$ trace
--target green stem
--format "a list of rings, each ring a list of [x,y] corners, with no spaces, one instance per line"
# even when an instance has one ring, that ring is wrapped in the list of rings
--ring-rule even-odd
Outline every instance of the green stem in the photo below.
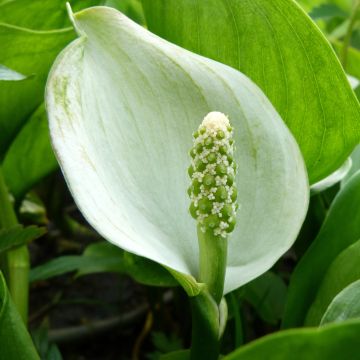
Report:
[[[206,284],[209,292],[218,305],[222,298],[223,294],[227,256],[227,239],[220,236],[214,236],[212,230],[205,231],[205,233],[201,231],[200,226],[198,226],[199,258],[200,270],[199,277],[199,281]]]
[[[197,296],[190,298],[192,314],[192,329],[191,360],[217,360],[219,356],[219,326],[220,322],[218,306],[210,294],[206,291],[203,291]]]
[[[355,0],[353,8],[353,11],[351,15],[349,25],[343,42],[343,46],[341,56],[341,62],[343,66],[344,69],[346,70],[347,61],[348,49],[350,45],[351,38],[354,26],[357,19],[357,15],[360,8],[360,0]]]
[[[234,338],[235,345],[235,349],[236,349],[241,346],[244,342],[244,338],[243,327],[240,310],[240,305],[234,293],[230,293],[229,296],[231,306],[234,317],[235,327],[235,340]]]
[[[28,305],[28,293],[29,285],[28,281],[29,271],[29,253],[26,245],[10,251],[5,255],[5,274],[9,290],[13,301],[25,324],[27,323]],[[17,218],[12,204],[9,195],[0,166],[0,202],[1,206],[0,219],[0,228],[9,228],[18,224]]]
[[[200,292],[197,296],[190,298],[192,313],[192,333],[191,360],[216,360],[219,356],[219,346],[220,334],[223,330],[225,326],[227,315],[227,309],[226,304],[220,304],[223,296],[224,284],[226,268],[227,252],[227,239],[220,236],[215,236],[212,230],[209,230],[204,233],[198,225],[199,259],[199,281],[205,284],[206,288]]]
[[[18,224],[15,212],[12,204],[10,200],[9,193],[6,186],[2,173],[1,166],[0,169],[0,202],[1,206],[0,219],[0,228],[6,228],[14,226]]]

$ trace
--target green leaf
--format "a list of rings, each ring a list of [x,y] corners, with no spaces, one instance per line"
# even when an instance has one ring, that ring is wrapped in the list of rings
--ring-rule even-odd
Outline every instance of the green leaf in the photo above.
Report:
[[[360,197],[360,171],[357,174],[352,176],[335,198],[329,210],[327,217],[324,222],[317,237],[314,241],[297,266],[291,278],[284,318],[283,327],[298,326],[302,324],[309,307],[315,298],[317,289],[319,288],[328,269],[339,253],[355,242],[360,238],[360,213],[359,209]]]
[[[58,164],[51,147],[46,113],[43,105],[41,105],[22,128],[19,132],[9,148],[3,161],[3,175],[11,193],[17,198],[23,195],[42,178],[58,168]]]
[[[346,67],[345,69],[347,73],[354,77],[358,79],[360,79],[360,52],[359,50],[352,47],[347,48],[347,56]],[[335,50],[338,55],[342,54],[343,48],[343,43],[339,41],[335,40],[332,40],[332,44]]]
[[[360,145],[358,145],[353,152],[351,156],[352,162],[352,166],[349,172],[346,176],[342,181],[341,186],[343,187],[347,182],[354,174],[360,170]]]
[[[337,58],[324,36],[307,15],[291,0],[211,0],[200,2],[185,0],[142,0],[149,29],[164,38],[185,48],[238,69],[251,78],[264,92],[273,104],[294,135],[301,148],[307,167],[311,184],[317,182],[330,174],[342,165],[360,139],[360,108]]]
[[[282,317],[286,299],[287,288],[283,280],[278,276],[271,272],[267,272],[258,278],[254,280],[240,289],[241,297],[250,303],[254,307],[261,318],[265,321],[271,324],[277,324]]]
[[[107,242],[99,242],[101,243],[90,244],[85,250],[83,256],[93,258],[99,260],[97,264],[91,267],[80,269],[78,276],[98,272],[114,271],[123,273],[128,275],[140,283],[152,286],[176,286],[177,283],[167,270],[159,265],[145,258],[128,253],[117,247]]]
[[[179,350],[161,356],[160,359],[161,360],[189,360],[190,358],[190,350]]]
[[[157,264],[151,261],[125,252],[112,244],[105,242],[102,242],[89,245],[81,256],[72,255],[55,258],[46,263],[33,268],[30,272],[30,282],[44,280],[70,272],[77,271],[77,276],[83,276],[89,274],[105,272],[117,272],[128,275],[137,281],[146,285],[157,286],[176,286],[177,284],[173,277],[163,268]]]
[[[32,226],[24,227],[21,225],[17,225],[10,228],[0,229],[0,254],[9,250],[16,247],[23,245],[40,237],[45,234],[46,231],[45,228],[41,228],[36,226]]]
[[[197,278],[199,255],[195,223],[188,212],[189,203],[186,194],[189,183],[186,172],[193,132],[207,113],[216,110],[228,114],[235,130],[236,151],[235,160],[239,165],[237,181],[241,208],[238,213],[237,226],[229,242],[228,266],[225,287],[227,292],[248,282],[270,268],[274,263],[293,243],[305,215],[308,202],[308,187],[306,174],[301,154],[295,141],[270,103],[257,87],[239,72],[231,68],[189,52],[158,38],[113,9],[100,7],[84,10],[74,15],[74,23],[81,37],[66,48],[58,58],[49,76],[46,98],[52,141],[66,179],[77,204],[91,225],[106,239],[127,251],[147,258],[193,278]]]
[[[67,15],[66,4],[67,0],[13,0],[11,1],[6,1],[0,4],[0,22],[6,23],[12,25],[23,27],[34,30],[49,30],[58,29],[71,26],[70,22]],[[80,9],[96,5],[100,3],[100,0],[71,0],[70,2],[74,10],[78,11]]]
[[[47,279],[84,268],[92,268],[97,266],[97,261],[92,258],[86,258],[81,256],[73,255],[69,255],[67,256],[62,256],[51,260],[41,265],[35,267],[30,270],[29,281],[33,282]]]
[[[319,325],[322,317],[334,297],[343,290],[346,286],[359,279],[360,279],[360,240],[350,246],[338,255],[329,268],[318,290],[314,301],[308,311],[304,325],[311,326]]]
[[[27,79],[27,76],[26,76],[8,68],[6,66],[0,65],[0,81],[19,81]]]
[[[49,325],[47,319],[45,319],[38,329],[32,332],[32,338],[37,350],[40,355],[42,360],[62,360],[62,357],[57,346],[49,341]]]
[[[319,328],[296,329],[278,332],[274,334],[266,336],[249,344],[222,358],[222,360],[261,360],[265,359],[278,360],[302,360],[306,359],[319,360],[325,359],[329,360],[348,359],[356,359],[358,352],[360,325],[360,321],[350,321],[339,324],[333,324]]]
[[[35,349],[31,339],[20,316],[17,312],[8,292],[2,273],[0,271],[0,344],[1,358],[8,360],[40,360],[40,359]]]
[[[102,4],[107,6],[112,7],[120,11],[124,14],[126,15],[134,21],[141,25],[145,24],[145,19],[142,6],[141,0],[105,0]]]
[[[347,17],[348,13],[343,10],[338,6],[335,4],[324,3],[312,9],[312,10],[309,15],[310,15],[312,19],[316,20],[321,19],[329,20],[335,17]]]
[[[309,11],[315,8],[315,7],[319,7],[325,5],[334,5],[341,9],[347,13],[349,13],[350,10],[352,5],[352,0],[297,0],[297,4],[298,3],[307,11]]]
[[[3,23],[0,23],[0,40],[1,46],[0,59],[0,63],[22,74],[33,75],[32,77],[22,81],[0,81],[0,158],[22,125],[43,100],[44,87],[48,72],[51,65],[59,51],[74,37],[74,33],[72,29],[67,29],[56,31],[38,31],[21,28]]]
[[[180,338],[175,334],[173,333],[169,336],[163,332],[157,331],[153,331],[151,335],[152,342],[156,350],[160,351],[162,353],[167,353],[173,351],[181,350],[182,348],[182,342]]]
[[[339,293],[336,295],[326,310],[321,320],[320,325],[324,325],[328,323],[337,322],[342,322],[346,320],[351,319],[360,318],[360,279],[352,283],[346,287]]]

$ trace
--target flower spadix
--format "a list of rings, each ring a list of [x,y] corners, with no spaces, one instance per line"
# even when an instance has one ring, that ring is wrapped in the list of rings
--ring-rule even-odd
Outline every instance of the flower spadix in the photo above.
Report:
[[[46,105],[49,119],[52,142],[66,180],[77,204],[88,221],[105,239],[130,252],[146,257],[181,273],[199,280],[199,252],[197,227],[189,214],[189,199],[186,193],[189,186],[188,168],[192,134],[206,114],[216,110],[228,116],[235,130],[233,135],[236,146],[233,156],[239,167],[235,179],[241,204],[236,214],[236,226],[228,242],[228,253],[226,265],[225,292],[231,291],[258,276],[269,268],[294,242],[307,210],[309,192],[306,173],[302,157],[296,142],[271,104],[254,83],[239,72],[229,67],[187,51],[163,40],[139,26],[117,11],[106,7],[94,7],[72,15],[74,24],[80,37],[67,47],[58,57],[49,76],[46,93]]]
[[[198,130],[193,135],[194,143],[190,153],[192,160],[188,171],[192,182],[188,191],[191,199],[190,212],[193,217],[199,222],[201,232],[212,231],[215,236],[220,236],[225,238],[227,234],[233,231],[236,223],[237,197],[237,190],[235,182],[236,169],[236,165],[234,161],[234,150],[233,129],[230,125],[229,119],[222,113],[218,112],[210,112],[204,119]]]

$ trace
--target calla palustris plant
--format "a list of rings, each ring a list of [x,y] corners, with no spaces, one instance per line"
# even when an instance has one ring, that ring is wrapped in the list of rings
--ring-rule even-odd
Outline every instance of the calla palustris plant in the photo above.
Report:
[[[192,135],[207,114],[214,111],[223,113],[230,119],[236,148],[232,158],[237,167],[235,182],[237,186],[239,207],[232,220],[236,225],[234,231],[228,236],[226,270],[223,295],[252,280],[270,268],[274,263],[293,243],[306,213],[309,193],[306,171],[297,143],[271,104],[255,84],[237,70],[187,51],[152,34],[117,11],[106,7],[93,7],[71,15],[79,37],[60,54],[53,67],[47,83],[46,102],[53,145],[69,187],[80,209],[91,225],[107,240],[130,252],[146,257],[167,267],[182,284],[189,295],[197,295],[201,288],[195,280],[201,283],[197,227],[188,210],[190,203],[187,192],[190,183],[187,172],[191,159]],[[221,232],[213,235],[221,238]]]

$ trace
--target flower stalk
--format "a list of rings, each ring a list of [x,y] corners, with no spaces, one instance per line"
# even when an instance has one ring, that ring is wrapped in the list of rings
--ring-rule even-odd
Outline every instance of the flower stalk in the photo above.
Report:
[[[28,297],[29,281],[28,282],[30,262],[28,247],[25,245],[12,250],[8,251],[2,259],[1,259],[4,266],[4,272],[8,287],[13,301],[25,324],[27,323],[28,309]],[[0,229],[4,229],[12,227],[18,224],[18,222],[12,203],[11,204],[9,193],[7,188],[0,167],[0,203],[1,207],[0,216]]]
[[[233,131],[228,119],[225,115],[219,112],[211,112],[204,119],[198,130],[193,134],[194,144],[190,152],[192,160],[188,171],[191,179],[191,185],[188,191],[191,200],[190,213],[197,222],[199,250],[199,281],[205,283],[217,304],[220,303],[223,293],[226,266],[228,234],[233,231],[236,223],[237,197],[237,189],[235,183],[236,165],[233,159],[234,150]]]
[[[223,297],[227,258],[228,236],[234,229],[236,221],[237,199],[237,189],[235,183],[236,165],[233,160],[234,150],[233,131],[228,119],[224,114],[217,112],[211,112],[204,119],[198,130],[193,134],[194,142],[190,155],[192,159],[188,172],[191,179],[191,184],[188,191],[191,201],[189,212],[197,222],[197,228],[199,251],[199,281],[207,286],[198,296],[191,299],[192,307],[193,325],[191,359],[217,359],[219,354],[219,342],[223,326],[226,321],[226,316],[221,309],[227,308],[220,304]]]

